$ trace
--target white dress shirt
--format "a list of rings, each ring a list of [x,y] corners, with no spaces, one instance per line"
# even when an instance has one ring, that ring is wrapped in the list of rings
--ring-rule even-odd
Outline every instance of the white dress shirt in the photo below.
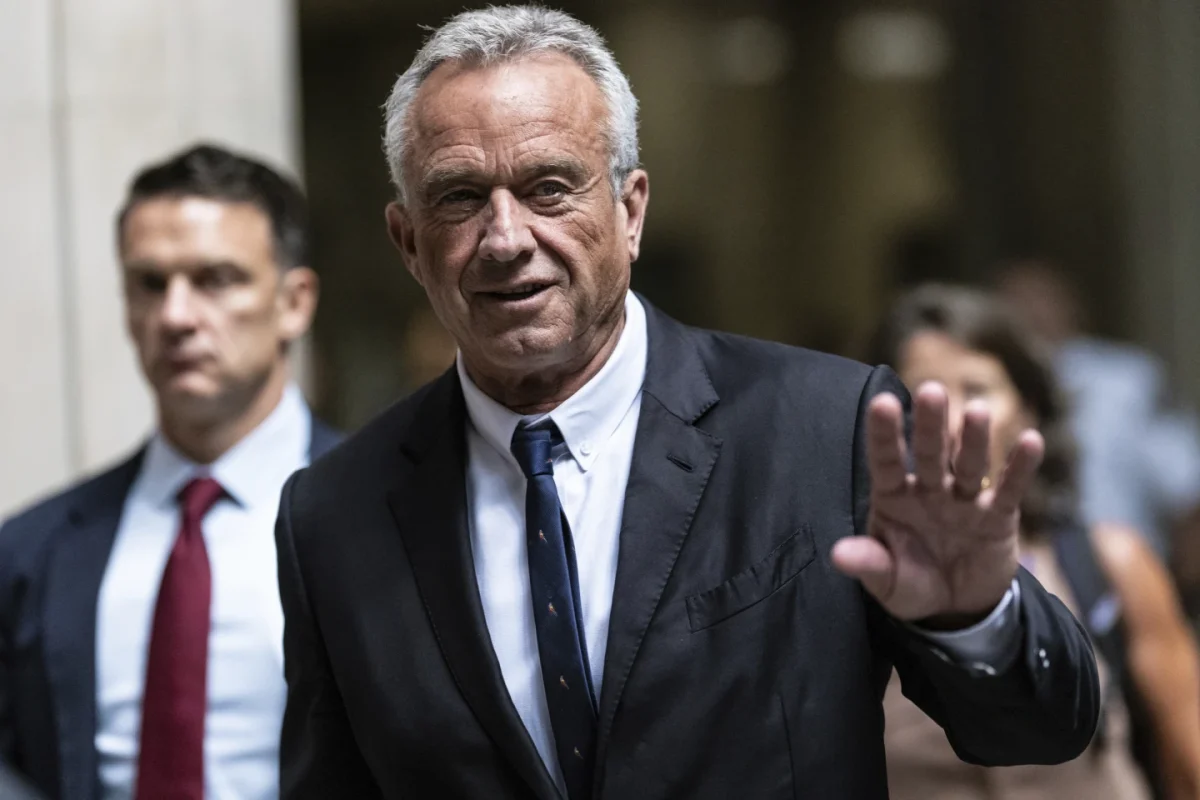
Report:
[[[526,480],[509,447],[518,423],[550,417],[561,432],[565,443],[554,449],[554,479],[575,546],[586,643],[595,690],[599,698],[617,565],[620,527],[639,414],[648,353],[646,312],[634,293],[627,294],[625,326],[617,345],[606,364],[586,385],[547,415],[523,418],[485,395],[469,378],[460,353],[456,362],[468,413],[468,520],[477,581],[491,641],[509,694],[538,751],[560,788],[564,786],[558,765],[550,718],[545,698],[530,593],[524,516]],[[1019,624],[1016,582],[989,619],[969,629],[945,634],[924,633],[942,649],[937,651],[985,670],[1018,648]]]
[[[278,797],[278,745],[286,692],[282,669],[283,615],[278,591],[274,526],[282,484],[296,470],[308,464],[312,417],[297,387],[289,386],[278,406],[264,422],[213,464],[200,467],[177,452],[159,434],[150,439],[139,474],[127,497],[99,595],[96,632],[97,730],[95,740],[104,799],[131,798],[135,787],[145,671],[158,587],[181,523],[177,494],[190,479],[207,475],[216,479],[227,493],[203,519],[202,529],[213,576],[204,751],[205,796],[211,800],[254,800]]]

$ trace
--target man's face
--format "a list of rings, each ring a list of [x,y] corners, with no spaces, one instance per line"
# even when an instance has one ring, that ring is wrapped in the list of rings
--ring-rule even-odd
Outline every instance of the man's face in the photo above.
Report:
[[[141,201],[128,213],[122,233],[121,250],[128,329],[137,349],[145,375],[155,391],[162,412],[202,422],[232,412],[251,399],[277,371],[285,369],[285,346],[307,330],[315,302],[315,278],[307,268],[283,271],[277,265],[270,222],[264,213],[250,203],[230,203],[197,197],[163,198]]]
[[[434,71],[422,87],[409,113],[413,136],[406,172],[407,205],[388,208],[389,228],[410,272],[423,285],[440,320],[455,338],[471,368],[493,375],[523,375],[566,368],[595,354],[621,323],[632,260],[636,260],[648,191],[648,177],[638,169],[627,179],[620,198],[613,197],[609,176],[609,151],[604,134],[608,117],[602,94],[592,80],[568,57],[553,54],[482,69],[447,62]]]

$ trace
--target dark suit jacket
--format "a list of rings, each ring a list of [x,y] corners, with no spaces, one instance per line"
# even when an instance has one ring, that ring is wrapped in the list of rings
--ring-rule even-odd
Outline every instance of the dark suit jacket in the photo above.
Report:
[[[1072,758],[1088,744],[1098,715],[1098,681],[1087,637],[1068,611],[1022,571],[1022,650],[1012,667],[992,677],[959,666],[883,614],[857,583],[838,574],[827,557],[835,540],[864,530],[868,493],[862,421],[869,398],[886,389],[906,396],[893,373],[813,352],[683,327],[648,305],[649,360],[625,505],[600,704],[595,796],[616,800],[666,798],[885,798],[886,787],[881,696],[894,662],[910,696],[943,725],[960,756],[979,763],[1056,762]],[[465,479],[465,407],[454,370],[384,414],[317,464],[293,476],[284,490],[277,531],[289,695],[282,739],[283,798],[556,798],[558,794],[509,698],[485,625],[468,536]]]
[[[126,497],[141,465],[144,449],[124,463],[44,501],[0,526],[0,757],[50,798],[88,800],[98,796],[98,768],[94,742],[96,730],[95,644],[98,595]],[[334,447],[340,435],[313,419],[309,456],[316,458]]]

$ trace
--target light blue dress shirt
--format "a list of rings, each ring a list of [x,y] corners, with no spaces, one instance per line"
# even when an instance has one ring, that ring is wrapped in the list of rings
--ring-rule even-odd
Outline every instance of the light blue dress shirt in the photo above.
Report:
[[[136,782],[144,675],[158,587],[180,525],[177,493],[191,478],[211,474],[229,494],[206,515],[202,528],[213,576],[204,755],[205,796],[211,800],[265,800],[278,797],[278,746],[286,689],[282,668],[283,614],[278,590],[274,526],[282,486],[291,473],[308,463],[312,418],[299,390],[292,385],[269,417],[227,453],[207,468],[190,462],[157,434],[150,441],[138,476],[127,497],[98,600],[96,638],[97,730],[95,739],[103,797],[109,800],[131,798]]]

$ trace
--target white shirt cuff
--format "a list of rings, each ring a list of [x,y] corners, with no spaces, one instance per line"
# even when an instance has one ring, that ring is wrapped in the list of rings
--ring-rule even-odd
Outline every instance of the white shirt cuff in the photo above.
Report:
[[[934,652],[945,660],[958,662],[974,670],[993,675],[1009,666],[1019,651],[1021,634],[1020,611],[1020,588],[1018,580],[1014,578],[1010,587],[993,611],[982,621],[965,629],[947,632],[931,631],[915,626],[909,626],[915,631],[935,645]]]

